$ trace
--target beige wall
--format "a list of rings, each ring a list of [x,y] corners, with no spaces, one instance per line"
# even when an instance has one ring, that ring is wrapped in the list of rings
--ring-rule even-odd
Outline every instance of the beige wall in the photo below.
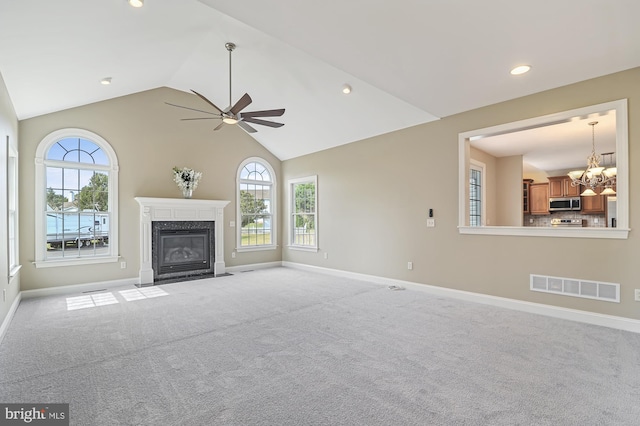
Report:
[[[283,162],[283,180],[313,174],[318,174],[319,253],[283,250],[283,260],[452,288],[559,306],[640,319],[640,303],[633,300],[633,288],[640,287],[636,265],[640,249],[640,239],[636,231],[640,209],[640,197],[635,189],[640,187],[640,173],[634,172],[640,158],[640,68],[544,92],[448,117],[429,123]],[[601,240],[562,238],[467,235],[460,235],[457,229],[458,207],[458,133],[615,100],[629,98],[630,226],[632,230],[627,240]],[[621,304],[532,292],[528,289],[530,273],[621,283]],[[434,208],[436,228],[426,228],[428,208]],[[407,261],[413,261],[414,270],[407,270]]]
[[[257,156],[269,161],[280,180],[280,161],[238,127],[231,126],[212,132],[218,122],[209,120],[182,122],[178,118],[189,117],[188,113],[167,105],[163,102],[202,107],[201,102],[193,95],[166,88],[161,88],[20,121],[20,200],[21,222],[20,227],[21,249],[20,255],[23,266],[22,290],[138,277],[139,266],[139,207],[134,196],[179,198],[181,194],[173,181],[171,170],[173,166],[187,166],[203,172],[202,180],[194,193],[194,198],[226,200],[232,201],[225,209],[225,258],[227,266],[276,261],[282,259],[280,250],[240,253],[234,259],[230,256],[236,244],[234,230],[228,225],[236,216],[235,178],[239,164],[248,157]],[[52,131],[68,127],[82,128],[96,133],[106,139],[115,150],[119,163],[119,220],[120,254],[127,263],[127,269],[120,269],[120,263],[49,268],[36,268],[31,262],[34,258],[34,157],[36,148],[43,138]]]
[[[5,191],[6,187],[7,139],[9,144],[16,152],[18,147],[18,121],[3,78],[0,73],[0,169],[0,188],[2,188],[0,200],[0,223],[3,228],[0,232],[0,278],[0,292],[6,292],[6,299],[0,295],[0,323],[1,325],[10,309],[20,290],[20,278],[21,274],[19,272],[9,281],[7,239],[7,199]]]
[[[496,202],[497,218],[495,225],[500,226],[522,226],[523,213],[522,212],[522,155],[503,157],[497,159],[496,164],[497,171],[496,178],[496,190],[497,198]]]

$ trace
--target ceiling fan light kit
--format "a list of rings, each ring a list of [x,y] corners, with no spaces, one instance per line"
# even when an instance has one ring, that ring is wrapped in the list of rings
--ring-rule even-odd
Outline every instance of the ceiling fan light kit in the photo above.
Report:
[[[280,109],[246,112],[240,112],[253,102],[247,92],[232,106],[232,87],[231,83],[232,71],[232,66],[231,56],[232,52],[236,47],[235,43],[227,42],[225,47],[229,53],[229,107],[223,110],[216,105],[203,95],[194,90],[190,90],[215,110],[215,112],[206,111],[165,102],[168,105],[202,113],[210,115],[207,117],[201,117],[180,119],[184,121],[215,119],[221,119],[222,121],[213,131],[219,130],[225,124],[232,125],[236,124],[248,133],[254,133],[258,131],[247,123],[276,128],[282,127],[284,124],[261,119],[256,117],[278,117],[284,115],[285,108]]]

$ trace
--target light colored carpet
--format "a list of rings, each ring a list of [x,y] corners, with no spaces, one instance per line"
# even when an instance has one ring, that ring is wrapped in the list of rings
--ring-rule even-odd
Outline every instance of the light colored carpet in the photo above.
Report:
[[[154,286],[167,295],[145,298],[134,286],[109,291],[110,296],[72,295],[23,300],[0,347],[0,402],[70,402],[71,425],[534,425],[635,425],[640,417],[640,335],[430,295],[418,290],[393,291],[377,284],[276,267],[225,277]],[[99,306],[67,310],[86,301]]]

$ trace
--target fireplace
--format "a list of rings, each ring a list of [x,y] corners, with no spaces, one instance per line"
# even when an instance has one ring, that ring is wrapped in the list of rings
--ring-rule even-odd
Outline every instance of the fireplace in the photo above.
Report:
[[[220,200],[158,198],[135,197],[140,206],[140,267],[139,276],[140,284],[148,284],[169,279],[176,281],[182,278],[190,279],[208,276],[225,275],[224,246],[224,208],[230,201]]]
[[[213,275],[214,254],[215,246],[215,222],[185,221],[157,221],[152,223],[152,261],[154,273],[154,282],[169,279]]]

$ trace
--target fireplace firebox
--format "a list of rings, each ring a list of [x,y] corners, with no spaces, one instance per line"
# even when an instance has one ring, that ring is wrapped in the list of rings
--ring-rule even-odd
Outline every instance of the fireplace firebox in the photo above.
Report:
[[[160,222],[152,223],[152,259],[154,274],[154,282],[159,281],[210,276],[214,274],[215,240],[215,222],[208,222],[192,221],[186,222],[182,221]]]

